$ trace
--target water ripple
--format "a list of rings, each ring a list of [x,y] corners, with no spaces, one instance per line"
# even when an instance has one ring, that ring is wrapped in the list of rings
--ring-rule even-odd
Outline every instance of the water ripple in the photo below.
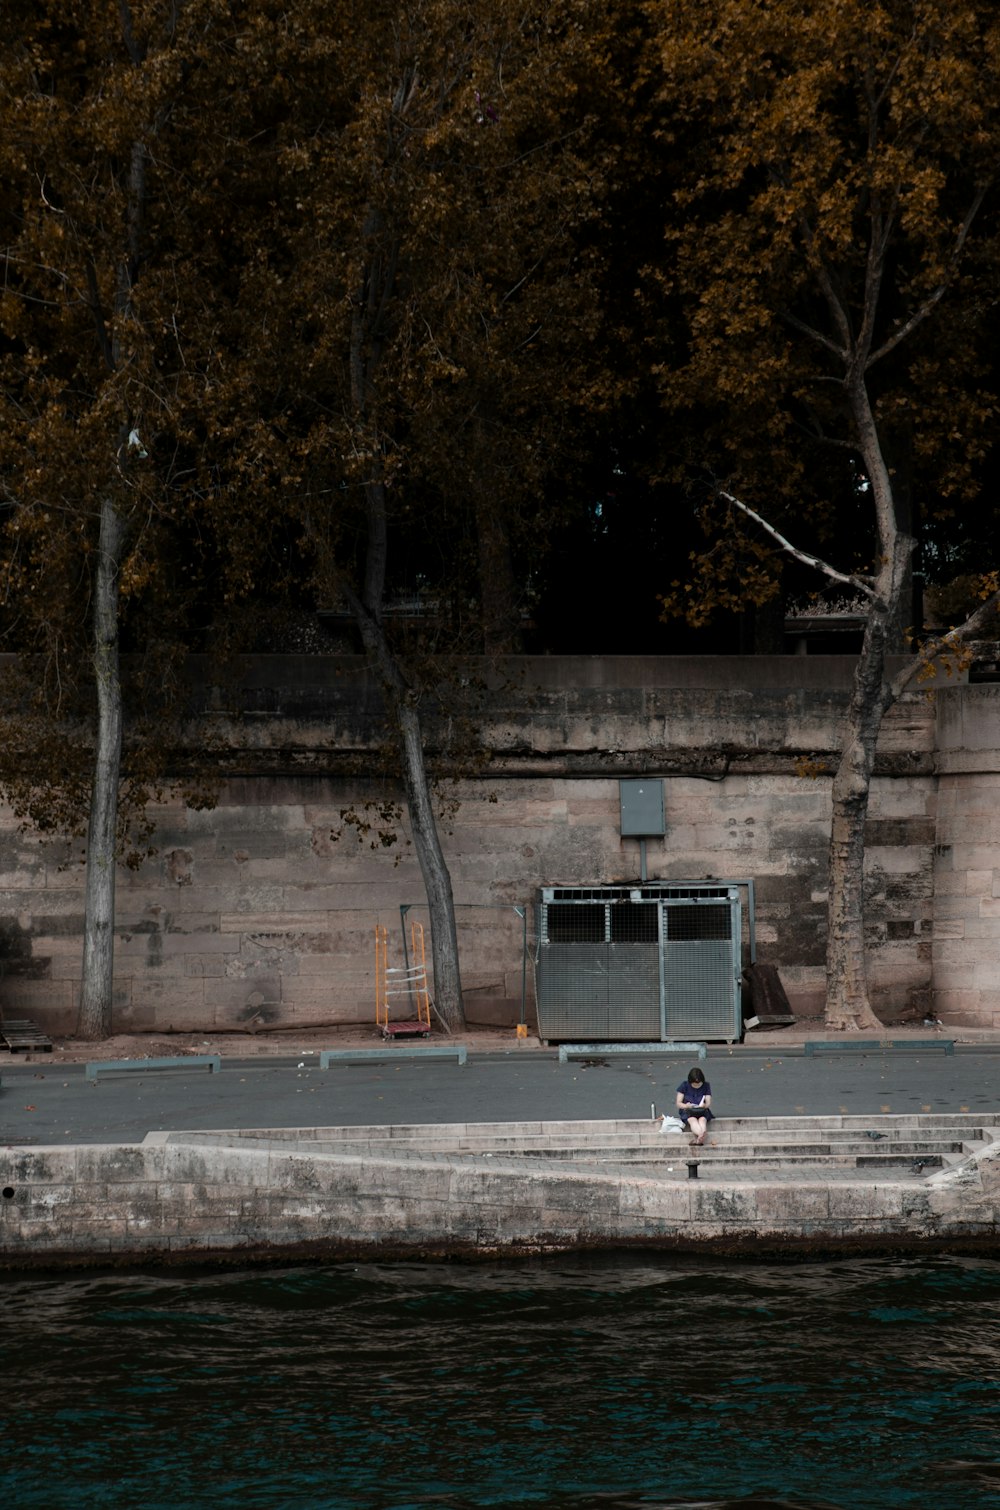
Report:
[[[764,1266],[582,1257],[504,1265],[377,1265],[6,1280],[0,1293],[0,1362],[6,1382],[0,1502],[20,1510],[66,1510],[141,1505],[148,1510],[489,1510],[856,1510],[923,1510],[947,1497],[949,1510],[978,1510],[995,1503],[1000,1475],[995,1449],[1000,1422],[1000,1263],[977,1259],[866,1260]]]

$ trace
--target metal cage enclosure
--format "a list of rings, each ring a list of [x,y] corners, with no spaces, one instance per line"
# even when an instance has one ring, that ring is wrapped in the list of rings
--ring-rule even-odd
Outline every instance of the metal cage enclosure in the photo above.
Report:
[[[629,886],[542,888],[538,914],[537,1005],[540,1038],[552,1041],[664,1041],[693,1039],[735,1041],[741,1037],[742,909],[738,883],[651,883]]]

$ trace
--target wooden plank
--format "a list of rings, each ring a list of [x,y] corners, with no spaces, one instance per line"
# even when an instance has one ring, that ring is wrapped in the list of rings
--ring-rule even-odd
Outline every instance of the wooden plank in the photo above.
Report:
[[[53,1052],[52,1040],[30,1020],[19,1020],[7,1019],[0,1023],[0,1043],[12,1052]]]

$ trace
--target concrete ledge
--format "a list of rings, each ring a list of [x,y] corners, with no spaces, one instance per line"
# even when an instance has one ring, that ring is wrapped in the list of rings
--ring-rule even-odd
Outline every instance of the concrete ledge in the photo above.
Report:
[[[578,1160],[556,1166],[501,1150],[483,1157],[403,1147],[395,1129],[382,1129],[384,1150],[316,1146],[317,1130],[287,1130],[285,1141],[272,1134],[176,1133],[140,1144],[0,1148],[0,1269],[60,1263],[157,1262],[180,1255],[195,1261],[238,1254],[264,1258],[284,1253],[327,1260],[339,1254],[492,1256],[583,1248],[647,1247],[712,1252],[892,1250],[951,1247],[969,1240],[995,1247],[1000,1231],[1000,1146],[991,1142],[935,1173],[761,1170],[742,1178],[699,1159],[698,1179],[688,1179],[686,1151],[654,1168],[626,1169],[596,1160],[583,1129],[599,1132],[601,1124],[540,1123],[537,1130],[561,1139],[581,1133]],[[983,1132],[997,1127],[996,1112],[984,1119]],[[905,1120],[879,1119],[886,1133]]]
[[[704,1042],[642,1042],[581,1044],[561,1044],[559,1048],[559,1062],[564,1063],[571,1059],[629,1053],[634,1055],[673,1054],[695,1055],[699,1059],[707,1059],[707,1046]]]
[[[921,1039],[898,1039],[824,1040],[806,1040],[803,1051],[806,1057],[825,1054],[892,1051],[920,1053],[934,1051],[940,1051],[947,1055],[954,1055],[954,1040],[940,1038]]]
[[[221,1055],[205,1055],[201,1056],[183,1055],[130,1060],[95,1061],[86,1065],[85,1079],[95,1081],[101,1073],[135,1073],[140,1072],[190,1068],[207,1066],[209,1073],[221,1072]]]
[[[467,1063],[467,1049],[464,1044],[432,1047],[397,1044],[390,1046],[367,1049],[321,1050],[319,1056],[319,1069],[324,1070],[337,1063],[385,1062],[401,1058],[416,1059],[456,1059],[459,1065]]]

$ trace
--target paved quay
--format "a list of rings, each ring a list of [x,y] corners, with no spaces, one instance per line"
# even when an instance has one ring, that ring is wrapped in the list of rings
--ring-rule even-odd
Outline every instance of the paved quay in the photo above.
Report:
[[[672,1111],[675,1088],[693,1062],[690,1055],[626,1053],[560,1061],[557,1049],[502,1033],[470,1034],[453,1041],[467,1047],[468,1061],[420,1059],[363,1032],[343,1035],[302,1034],[296,1041],[187,1036],[170,1047],[179,1055],[221,1054],[221,1072],[212,1074],[201,1068],[104,1073],[94,1081],[85,1079],[85,1062],[124,1057],[99,1045],[57,1047],[52,1054],[0,1059],[0,1144],[38,1144],[139,1142],[149,1131],[401,1123],[647,1118],[651,1109]],[[846,1039],[842,1051],[811,1056],[804,1051],[808,1041],[831,1042],[829,1035],[797,1033],[753,1038],[738,1046],[710,1045],[706,1063],[717,1117],[900,1114],[916,1111],[973,1112],[1000,1109],[1000,1032],[992,1039],[894,1031],[887,1047],[860,1052]],[[371,1054],[319,1069],[320,1050],[333,1046]],[[955,1052],[947,1055],[939,1045],[955,1041]]]
[[[176,1068],[147,1068],[134,1052],[128,1070],[87,1076],[87,1061],[126,1057],[102,1045],[68,1047],[0,1067],[0,1263],[137,1262],[239,1253],[247,1257],[508,1253],[632,1245],[733,1252],[846,1250],[931,1246],[997,1246],[1000,1224],[1000,1040],[895,1032],[869,1049],[850,1041],[813,1053],[803,1032],[709,1049],[705,1065],[718,1115],[707,1148],[692,1153],[681,1135],[658,1133],[650,1111],[672,1110],[674,1089],[693,1061],[690,1052],[596,1052],[561,1062],[558,1050],[503,1034],[468,1034],[465,1058],[420,1058],[362,1033],[346,1058],[320,1067],[321,1040],[230,1046],[213,1074],[200,1059],[222,1048],[210,1038],[177,1045],[191,1061]]]

